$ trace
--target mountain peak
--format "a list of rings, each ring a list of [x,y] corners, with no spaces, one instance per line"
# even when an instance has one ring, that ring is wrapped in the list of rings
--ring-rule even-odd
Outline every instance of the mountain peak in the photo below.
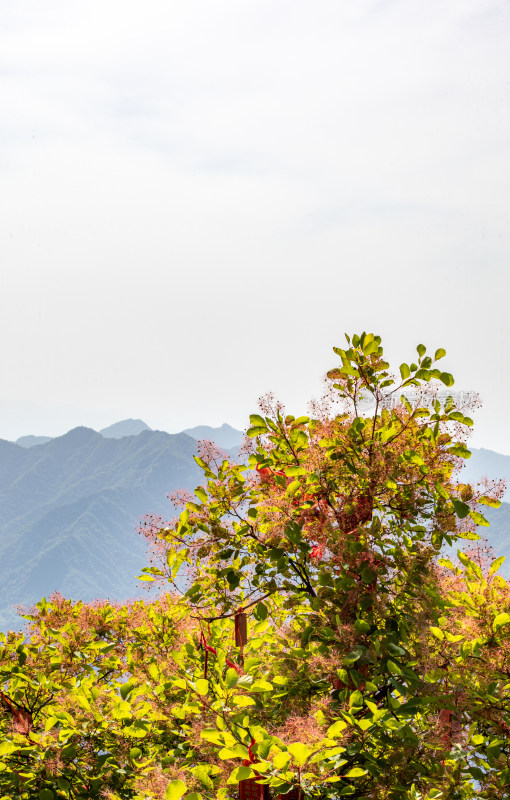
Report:
[[[132,418],[120,421],[100,430],[99,433],[106,438],[123,438],[127,436],[135,436],[146,430],[151,430],[151,428],[144,422],[140,419],[130,419]]]
[[[91,428],[84,426],[77,426],[61,436],[55,438],[51,441],[69,441],[73,443],[82,442],[86,442],[99,436],[97,432]]]

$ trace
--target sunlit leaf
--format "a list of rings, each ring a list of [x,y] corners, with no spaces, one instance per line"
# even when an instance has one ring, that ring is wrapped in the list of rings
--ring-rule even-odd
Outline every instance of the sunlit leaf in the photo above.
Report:
[[[497,615],[493,622],[493,629],[495,632],[504,626],[510,623],[510,614],[505,612]]]
[[[185,793],[187,788],[185,783],[181,780],[174,780],[169,782],[166,789],[165,794],[165,800],[179,800]]]

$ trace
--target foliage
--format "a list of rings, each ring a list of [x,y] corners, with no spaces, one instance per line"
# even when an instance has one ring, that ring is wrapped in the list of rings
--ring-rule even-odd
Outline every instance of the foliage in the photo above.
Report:
[[[151,603],[82,605],[57,596],[33,609],[28,639],[9,635],[0,642],[1,699],[0,790],[4,798],[166,798],[170,800],[236,797],[239,781],[258,777],[277,796],[298,787],[304,796],[322,798],[501,798],[510,796],[508,736],[510,729],[509,588],[497,575],[498,561],[485,574],[474,553],[459,551],[459,565],[438,557],[443,543],[478,540],[475,527],[486,522],[479,508],[499,501],[453,479],[460,460],[469,456],[463,433],[472,423],[449,397],[441,400],[436,385],[452,386],[454,378],[434,365],[446,353],[438,349],[433,360],[419,344],[415,363],[401,365],[399,380],[390,374],[378,336],[362,333],[335,350],[341,363],[328,373],[329,386],[341,409],[318,409],[313,419],[288,415],[270,400],[250,420],[247,464],[232,463],[208,448],[197,461],[205,477],[175,522],[157,530],[163,563],[145,568],[143,578],[169,581],[172,592]],[[366,398],[372,399],[372,413],[360,413]]]

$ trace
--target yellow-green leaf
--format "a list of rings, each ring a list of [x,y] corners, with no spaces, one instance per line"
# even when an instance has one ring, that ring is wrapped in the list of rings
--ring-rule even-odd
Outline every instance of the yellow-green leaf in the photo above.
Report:
[[[500,567],[504,562],[505,560],[505,556],[501,556],[492,562],[489,572],[489,576],[491,576],[496,572],[497,572]]]
[[[340,734],[347,726],[346,722],[342,720],[338,720],[329,727],[327,732],[328,738],[334,738]]]
[[[290,759],[290,754],[285,751],[278,753],[274,756],[273,760],[273,764],[276,768],[280,770],[284,769],[288,766]]]
[[[203,679],[200,679],[196,680],[195,684],[197,692],[202,696],[206,695],[208,691],[209,687],[209,683],[208,680],[201,678]]]
[[[246,695],[235,695],[232,699],[233,704],[242,707],[250,706],[256,704],[254,699]]]
[[[344,776],[348,778],[361,777],[367,774],[367,771],[358,767],[356,767],[352,769]]]
[[[172,780],[167,786],[165,794],[165,800],[179,800],[185,793],[187,788],[185,784],[182,780]]]
[[[478,525],[486,527],[489,527],[490,524],[486,518],[480,513],[476,511],[471,511],[469,515],[474,522]]]
[[[501,613],[494,618],[493,625],[493,630],[496,631],[502,627],[510,623],[510,615],[507,613]]]
[[[481,496],[477,501],[477,503],[489,506],[489,507],[498,508],[501,506],[501,501],[495,499],[488,496]]]
[[[208,496],[205,490],[200,486],[195,489],[195,495],[204,503],[206,503],[208,499]]]
[[[310,750],[305,744],[299,743],[292,743],[288,745],[288,751],[292,756],[294,760],[298,766],[303,766],[310,754]]]
[[[221,749],[218,753],[218,757],[223,760],[224,760],[237,757],[234,751],[230,748],[225,747]]]
[[[257,680],[250,686],[250,691],[259,692],[270,691],[273,689],[273,685],[267,681],[261,680]]]
[[[242,780],[246,780],[250,778],[255,777],[254,771],[249,767],[245,766],[241,766],[236,768],[231,774],[227,781],[227,784],[238,784]]]

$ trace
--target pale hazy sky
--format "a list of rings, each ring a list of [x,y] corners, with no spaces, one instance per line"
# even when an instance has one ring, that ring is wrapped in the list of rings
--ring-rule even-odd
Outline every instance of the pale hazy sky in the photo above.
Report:
[[[11,439],[27,433],[57,435],[81,423],[98,429],[126,417],[142,417],[151,427],[174,431],[197,424],[244,426],[261,393],[273,389],[292,411],[303,411],[307,400],[320,392],[320,377],[335,361],[330,347],[343,344],[343,332],[370,330],[380,334],[397,363],[411,357],[417,343],[448,349],[444,367],[455,374],[459,388],[479,391],[485,403],[472,444],[510,453],[509,397],[510,383],[510,4],[505,0],[146,0],[4,0],[0,5],[0,303],[2,391],[0,437]]]

